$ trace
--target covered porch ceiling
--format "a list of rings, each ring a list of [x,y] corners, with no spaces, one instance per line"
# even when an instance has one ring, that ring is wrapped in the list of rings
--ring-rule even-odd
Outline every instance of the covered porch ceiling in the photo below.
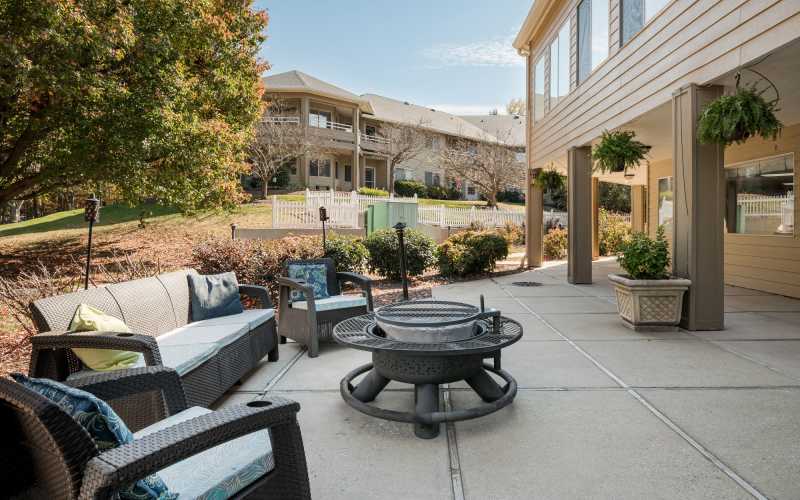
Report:
[[[778,50],[751,63],[749,67],[769,78],[779,90],[781,98],[777,115],[785,126],[800,123],[800,97],[795,90],[800,79],[800,41],[794,41]],[[649,162],[657,162],[672,159],[672,102],[666,102],[618,128],[618,130],[633,130],[640,141],[651,146]],[[596,175],[601,181],[632,185],[647,185],[647,172],[646,168],[639,168],[633,178],[626,179],[622,173]],[[724,86],[729,94],[734,91],[736,72],[732,72],[706,83]],[[764,82],[758,74],[742,69],[741,85],[745,85],[758,82],[759,89],[770,87],[768,83]],[[567,170],[565,162],[555,162],[559,169]],[[773,90],[767,90],[765,98],[772,99],[774,94]],[[598,142],[599,138],[592,142],[593,146]]]

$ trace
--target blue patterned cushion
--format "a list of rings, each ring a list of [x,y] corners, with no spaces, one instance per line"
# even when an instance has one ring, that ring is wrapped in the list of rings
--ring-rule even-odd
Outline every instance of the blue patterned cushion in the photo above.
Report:
[[[73,388],[48,379],[33,379],[20,374],[12,374],[14,380],[57,404],[60,408],[74,419],[89,433],[99,450],[103,451],[133,442],[134,436],[123,422],[108,404],[88,392]],[[178,498],[177,494],[170,493],[166,485],[157,475],[153,474],[126,487],[118,492],[118,498],[125,500],[142,500],[146,499],[165,500],[173,500]]]
[[[327,285],[327,266],[323,264],[290,264],[288,267],[288,277],[294,279],[302,280],[313,289],[315,298],[324,298],[329,296]],[[291,290],[291,301],[302,301],[306,300],[303,293],[296,290]]]

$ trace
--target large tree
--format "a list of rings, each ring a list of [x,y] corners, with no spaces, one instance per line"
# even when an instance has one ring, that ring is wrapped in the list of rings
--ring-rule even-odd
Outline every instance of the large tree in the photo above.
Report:
[[[303,155],[316,150],[317,146],[309,134],[306,126],[302,124],[295,113],[289,114],[289,105],[283,100],[277,99],[270,102],[263,118],[255,127],[255,136],[249,150],[252,174],[262,181],[262,197],[267,198],[269,180],[273,178],[282,168],[295,161]]]
[[[0,203],[29,198],[64,187],[90,187],[112,183],[122,198],[134,202],[148,197],[186,209],[232,204],[240,197],[239,174],[245,170],[244,155],[261,110],[260,75],[267,66],[256,59],[267,22],[266,13],[254,11],[248,0],[0,0]]]
[[[389,142],[389,151],[390,183],[393,178],[396,167],[419,158],[432,142],[435,138],[435,134],[426,131],[424,120],[416,123],[407,123],[387,124],[382,126],[381,131],[385,137]]]
[[[449,178],[469,182],[486,198],[489,206],[496,206],[498,193],[511,188],[520,189],[524,183],[525,175],[524,163],[518,159],[515,149],[511,144],[510,134],[502,134],[498,137],[486,134],[479,140],[473,140],[462,138],[450,141],[446,148],[442,149],[439,155],[440,162]]]

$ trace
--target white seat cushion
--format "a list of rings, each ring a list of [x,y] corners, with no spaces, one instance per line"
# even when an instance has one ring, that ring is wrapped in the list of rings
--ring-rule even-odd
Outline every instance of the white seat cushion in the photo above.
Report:
[[[350,295],[339,295],[315,300],[315,307],[316,311],[323,311],[366,306],[367,302],[366,298],[362,296]],[[297,302],[292,302],[291,307],[295,309],[308,310],[308,305],[306,301],[299,301]]]
[[[270,437],[268,430],[262,430],[225,443],[205,451],[157,472],[167,485],[171,493],[178,493],[180,499],[199,499],[206,500],[226,498],[233,496],[274,468]],[[176,424],[212,412],[204,408],[192,407],[134,433],[134,438],[138,439]]]
[[[197,322],[189,324],[166,333],[156,338],[159,348],[163,346],[168,346],[203,343],[215,343],[222,347],[227,346],[249,332],[250,328],[248,324],[244,323],[209,325],[199,325]]]
[[[275,310],[271,308],[269,309],[250,309],[238,314],[223,316],[191,323],[187,326],[191,325],[200,326],[207,326],[225,324],[248,324],[250,329],[254,329],[272,319],[275,315]]]

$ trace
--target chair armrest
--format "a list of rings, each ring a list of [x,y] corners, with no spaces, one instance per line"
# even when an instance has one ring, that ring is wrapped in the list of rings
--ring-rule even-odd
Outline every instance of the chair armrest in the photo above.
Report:
[[[286,277],[277,277],[277,280],[280,286],[286,287],[303,292],[306,297],[314,297],[314,289],[310,286],[306,285],[305,281],[290,278]]]
[[[340,283],[347,282],[353,283],[357,285],[365,292],[367,299],[369,312],[373,310],[373,303],[371,285],[371,279],[363,275],[352,272],[337,272],[336,274],[337,278]]]
[[[299,403],[277,397],[269,397],[265,406],[236,405],[180,423],[100,454],[86,464],[80,499],[94,499],[107,498],[122,486],[223,443],[266,428],[296,425],[296,414],[299,410]],[[273,446],[273,453],[279,454],[283,451]],[[283,429],[275,428],[272,433],[278,433]],[[281,440],[272,437],[273,442]]]
[[[118,370],[107,372],[96,372],[67,380],[67,385],[87,391],[104,400],[111,400],[127,396],[158,390],[162,392],[169,416],[187,409],[187,404],[185,394],[180,377],[174,369],[161,366],[153,366]]]
[[[254,285],[243,284],[239,286],[239,293],[257,301],[258,301],[263,309],[268,309],[273,308],[273,305],[269,295],[269,291],[266,287]]]
[[[67,349],[82,348],[123,350],[143,353],[146,365],[150,366],[163,364],[155,338],[145,335],[140,335],[123,332],[93,332],[89,335],[74,333],[58,333],[46,332],[31,336],[31,344],[34,349]]]

